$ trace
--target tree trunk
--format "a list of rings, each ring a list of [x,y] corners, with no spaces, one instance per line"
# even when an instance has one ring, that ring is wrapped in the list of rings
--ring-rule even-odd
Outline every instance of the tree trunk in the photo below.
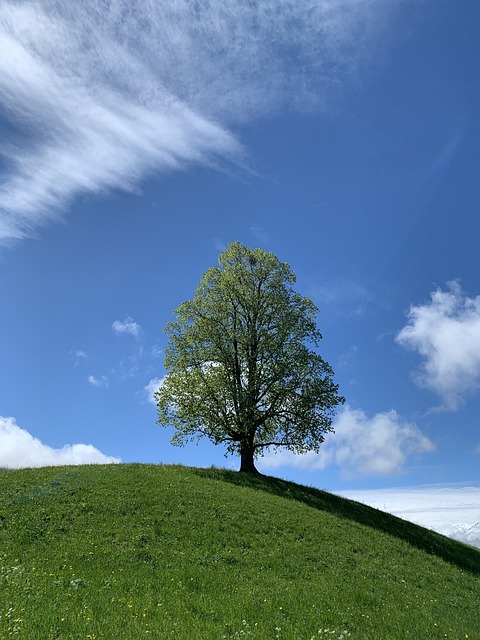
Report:
[[[246,442],[242,442],[240,451],[241,455],[241,460],[240,471],[245,472],[259,474],[259,473],[255,466],[254,461],[254,453],[255,449],[252,445]]]

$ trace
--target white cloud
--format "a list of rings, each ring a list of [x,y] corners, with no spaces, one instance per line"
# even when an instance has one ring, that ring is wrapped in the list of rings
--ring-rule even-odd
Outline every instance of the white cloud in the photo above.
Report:
[[[399,517],[475,546],[480,547],[480,486],[457,486],[453,485],[445,486],[433,486],[341,492],[341,495],[395,515]]]
[[[287,467],[299,469],[305,469],[311,471],[323,469],[334,462],[334,456],[331,448],[328,444],[328,440],[322,445],[318,454],[314,452],[308,452],[304,454],[296,454],[286,449],[280,448],[276,451],[270,451],[260,458],[257,465],[263,469],[276,469],[282,467]]]
[[[338,361],[338,368],[348,370],[354,368],[357,360],[357,356],[358,348],[356,345],[351,345],[347,351],[339,356]]]
[[[424,304],[412,305],[408,312],[408,322],[396,336],[396,340],[400,345],[417,352],[423,357],[423,363],[415,375],[416,384],[434,391],[442,400],[442,409],[453,410],[459,409],[468,397],[480,389],[480,296],[471,299],[463,292],[458,282],[449,282],[447,290],[438,289],[431,294],[431,300]]]
[[[92,445],[81,444],[67,445],[60,449],[54,449],[45,444],[17,425],[13,417],[0,417],[0,468],[10,469],[19,468],[67,465],[118,463],[120,459],[105,455]]]
[[[98,377],[91,375],[87,378],[88,383],[95,387],[107,387],[108,385],[108,380],[106,376],[104,375]]]
[[[73,355],[74,361],[74,366],[77,367],[79,366],[81,362],[88,360],[88,354],[85,352],[81,350],[73,350],[69,352],[72,357]]]
[[[122,334],[124,333],[132,335],[135,337],[139,336],[141,328],[130,316],[124,321],[115,320],[112,324],[112,330],[117,334]]]
[[[433,451],[434,445],[419,429],[415,424],[403,421],[394,410],[375,414],[372,418],[368,418],[362,410],[353,410],[347,407],[338,417],[335,423],[336,434],[335,445],[335,461],[347,472],[363,474],[390,475],[401,473],[407,457]]]
[[[267,454],[261,461],[261,467],[274,468],[285,466],[310,470],[322,469],[331,464],[338,465],[345,476],[366,475],[396,475],[401,474],[408,456],[434,451],[434,444],[412,423],[405,422],[393,411],[379,413],[370,418],[362,411],[345,406],[338,415],[334,423],[335,434],[328,434],[318,454],[311,452],[300,455],[284,450]]]
[[[156,406],[156,403],[154,397],[154,393],[160,388],[166,378],[164,377],[160,378],[154,378],[149,381],[147,385],[145,385],[144,389],[148,402]]]
[[[0,150],[8,166],[0,191],[0,240],[25,237],[54,217],[79,193],[100,193],[110,189],[134,190],[144,177],[155,172],[181,169],[193,163],[216,164],[223,160],[240,162],[244,151],[230,127],[287,105],[304,109],[324,106],[349,75],[357,77],[361,62],[376,59],[375,46],[400,0],[385,3],[381,0],[265,0],[247,3],[228,3],[218,0],[198,4],[187,0],[150,3],[123,0],[68,2],[53,0],[20,3],[4,0],[0,6],[0,108],[11,126],[2,129],[4,137]]]
[[[151,349],[150,352],[152,356],[156,358],[163,357],[164,353],[163,349],[158,345],[154,345]]]

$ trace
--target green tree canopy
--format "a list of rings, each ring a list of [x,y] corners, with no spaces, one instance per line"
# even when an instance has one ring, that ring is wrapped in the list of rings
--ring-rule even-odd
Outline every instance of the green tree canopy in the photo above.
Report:
[[[193,438],[205,436],[217,444],[224,443],[228,452],[241,455],[241,471],[257,472],[253,460],[269,447],[284,447],[295,452],[318,451],[326,432],[333,431],[331,424],[335,407],[345,399],[338,395],[338,385],[333,383],[333,369],[315,350],[322,336],[316,327],[317,308],[311,300],[296,293],[293,289],[296,278],[289,265],[279,261],[275,255],[259,249],[252,250],[235,241],[219,257],[219,266],[209,269],[204,275],[192,300],[183,303],[175,310],[176,320],[168,324],[165,329],[169,337],[165,360],[166,376],[155,396],[158,407],[158,424],[175,426],[176,432],[171,442],[180,445]]]

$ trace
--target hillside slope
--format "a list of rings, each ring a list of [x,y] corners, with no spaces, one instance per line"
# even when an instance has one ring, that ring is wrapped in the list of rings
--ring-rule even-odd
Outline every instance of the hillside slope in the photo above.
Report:
[[[31,640],[130,639],[138,638],[300,640],[347,638],[366,640],[480,639],[480,551],[365,506],[319,491],[279,480],[224,471],[169,466],[113,465],[21,470],[0,474],[0,638],[14,637]]]

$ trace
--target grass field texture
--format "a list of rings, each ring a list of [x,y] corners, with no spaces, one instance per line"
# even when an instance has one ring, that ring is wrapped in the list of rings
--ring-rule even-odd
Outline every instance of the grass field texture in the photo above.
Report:
[[[0,473],[0,637],[34,640],[125,640],[145,638],[193,640],[315,640],[319,639],[392,640],[480,639],[480,551],[384,513],[324,492],[275,479],[217,469],[196,469],[177,466],[111,465],[18,470]]]

